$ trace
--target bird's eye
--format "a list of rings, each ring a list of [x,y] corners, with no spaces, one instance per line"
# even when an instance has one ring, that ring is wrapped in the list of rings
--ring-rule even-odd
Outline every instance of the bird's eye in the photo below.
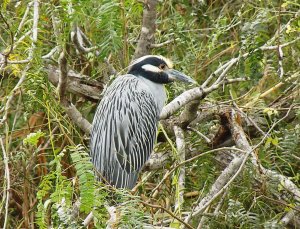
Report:
[[[166,69],[166,65],[164,64],[160,64],[159,67],[159,69],[164,70]]]

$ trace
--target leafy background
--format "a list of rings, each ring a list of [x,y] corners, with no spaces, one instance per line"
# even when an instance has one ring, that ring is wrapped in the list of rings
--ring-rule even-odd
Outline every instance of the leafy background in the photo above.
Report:
[[[203,198],[224,168],[224,164],[216,159],[215,154],[209,154],[185,165],[186,174],[185,201],[178,211],[174,210],[177,193],[178,171],[165,181],[157,195],[153,197],[151,191],[176,161],[175,156],[169,158],[169,163],[159,170],[141,173],[141,178],[148,178],[134,194],[123,190],[114,190],[95,181],[93,167],[89,160],[89,138],[66,114],[60,103],[55,86],[48,81],[47,64],[57,64],[59,53],[54,54],[47,62],[42,57],[58,46],[66,46],[68,50],[67,60],[69,68],[105,84],[113,78],[106,63],[107,57],[117,72],[124,73],[133,56],[140,33],[143,9],[143,4],[139,1],[127,0],[113,1],[101,0],[81,1],[77,0],[51,1],[40,1],[39,7],[38,38],[29,63],[0,65],[0,108],[2,117],[8,97],[23,74],[27,76],[20,89],[14,92],[14,99],[8,113],[7,120],[0,125],[0,133],[3,142],[0,157],[0,183],[1,187],[0,218],[1,226],[6,222],[8,228],[80,228],[87,215],[93,210],[94,220],[90,227],[104,228],[109,217],[105,206],[112,204],[120,205],[121,217],[119,226],[123,228],[140,228],[145,224],[171,226],[179,229],[180,223],[161,210],[141,204],[141,200],[165,207],[179,217],[185,216],[199,199]],[[249,77],[249,81],[225,86],[210,94],[201,102],[199,110],[204,113],[232,106],[233,99],[244,112],[255,120],[263,131],[267,132],[270,127],[283,116],[289,107],[293,105],[292,113],[274,129],[256,152],[260,162],[267,168],[274,170],[287,177],[299,187],[300,149],[299,75],[300,53],[299,40],[283,48],[284,53],[282,62],[284,73],[282,80],[278,75],[279,63],[278,49],[257,51],[258,47],[283,44],[298,39],[300,30],[299,3],[292,1],[263,0],[259,1],[160,1],[157,8],[155,43],[171,41],[167,44],[153,49],[151,53],[167,56],[175,62],[175,68],[189,74],[201,84],[220,66],[233,58],[249,53],[246,58],[241,58],[227,74],[227,78]],[[283,215],[299,205],[291,195],[288,202],[280,199],[281,187],[275,184],[271,194],[265,186],[273,184],[262,182],[260,186],[253,182],[255,170],[248,162],[242,173],[226,191],[224,196],[213,203],[208,212],[206,228],[285,228],[279,222]],[[9,61],[26,60],[32,49],[32,38],[26,33],[31,31],[33,24],[33,11],[31,7],[21,30],[17,29],[31,1],[4,0],[1,4],[0,49],[2,54],[9,53]],[[78,25],[95,47],[95,51],[84,54],[77,51],[69,37],[74,25]],[[66,96],[88,120],[92,121],[97,102],[70,93]],[[212,114],[193,127],[213,140],[220,125],[220,119]],[[211,147],[194,131],[185,131],[186,148],[192,151],[208,151]],[[155,152],[170,152],[176,148],[174,136],[167,136],[169,141],[159,140],[155,148]],[[187,88],[184,84],[167,85],[169,102]],[[6,204],[8,180],[5,168],[5,153],[8,158],[10,187],[8,207]],[[249,129],[249,141],[253,144],[258,143],[264,136],[250,133]],[[283,81],[282,86],[263,96],[261,94]],[[78,211],[73,210],[79,200],[81,204]],[[196,228],[199,222],[196,218],[191,224]],[[296,228],[300,227],[299,223],[287,227]],[[220,202],[219,212],[213,212]],[[9,52],[11,45],[15,45],[13,52]],[[168,134],[161,129],[159,135]],[[292,76],[292,81],[285,81]]]

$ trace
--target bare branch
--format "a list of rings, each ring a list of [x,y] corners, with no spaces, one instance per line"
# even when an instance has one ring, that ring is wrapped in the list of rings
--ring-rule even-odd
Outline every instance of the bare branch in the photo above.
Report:
[[[33,22],[32,31],[32,41],[27,60],[23,62],[28,63],[23,70],[20,78],[18,82],[10,93],[10,94],[7,99],[4,109],[4,114],[2,120],[0,120],[0,127],[7,120],[8,112],[10,108],[16,92],[21,87],[22,83],[26,80],[27,76],[27,71],[29,70],[30,66],[30,61],[32,60],[34,52],[36,47],[37,37],[37,30],[39,15],[39,2],[38,0],[34,0],[33,4],[34,10]],[[10,62],[4,62],[0,64],[5,64]]]
[[[274,182],[275,181],[286,190],[290,193],[293,194],[294,199],[299,203],[300,201],[300,191],[298,187],[287,177],[276,172],[265,168],[261,165],[257,163],[256,157],[254,154],[251,159],[251,162],[265,175],[263,176],[268,178]],[[234,139],[238,148],[248,151],[253,150],[263,143],[265,139],[268,135],[274,128],[276,125],[287,117],[291,109],[291,106],[290,108],[286,115],[272,125],[268,132],[258,144],[252,149],[242,128],[237,128],[234,126],[237,129],[233,130],[233,136],[239,136],[235,138]],[[293,212],[289,214],[294,214],[293,211],[295,210],[290,210]],[[258,180],[261,180],[260,176],[259,178],[258,176]],[[256,174],[260,175],[260,173]]]
[[[33,25],[32,36],[32,40],[35,44],[37,42],[38,28],[39,11],[39,2],[38,0],[34,0],[33,5],[34,9],[33,18]]]
[[[200,103],[200,100],[194,100],[187,104],[182,112],[179,117],[179,119],[180,127],[184,129],[194,120],[197,116],[198,107]]]
[[[65,95],[65,91],[67,90],[68,82],[67,83],[68,77],[67,60],[65,56],[64,50],[62,50],[58,61],[59,63],[59,76],[57,89],[59,97],[60,97],[60,103],[61,105],[64,109],[67,115],[71,118],[74,123],[88,135],[90,134],[91,126],[91,124],[87,121],[76,107],[70,102],[68,100]],[[55,34],[57,39],[58,39],[60,31],[58,27],[58,26],[60,22],[53,13],[52,15],[52,19],[54,31]],[[60,51],[63,47],[57,47]],[[52,74],[48,74],[48,76],[51,75]]]
[[[150,44],[150,47],[153,48],[159,48],[169,44],[175,41],[174,40],[173,38],[172,40],[168,40],[164,42],[157,44]]]
[[[91,211],[89,214],[85,219],[82,224],[83,224],[83,226],[87,227],[91,222],[93,219],[93,214]]]
[[[143,170],[155,170],[160,168],[167,162],[170,157],[170,152],[154,153],[155,152],[151,153],[150,157],[147,161],[143,167]]]
[[[184,202],[184,198],[185,180],[185,167],[184,165],[179,168],[178,181],[176,187],[178,195],[176,195],[175,202],[175,212],[181,214],[182,206]],[[185,161],[185,145],[184,134],[183,130],[179,127],[178,126],[174,126],[174,132],[176,137],[176,141],[177,151],[178,155],[177,155],[179,163]]]
[[[279,64],[278,72],[279,78],[282,79],[284,74],[283,63],[283,53],[282,48],[279,44],[278,49],[278,66]]]
[[[57,88],[58,94],[61,102],[62,101],[65,99],[65,94],[67,83],[68,78],[67,60],[64,51],[61,52],[58,62],[59,62],[59,64],[60,72],[58,85]]]
[[[224,192],[228,187],[236,178],[242,170],[250,154],[251,154],[253,150],[251,147],[245,151],[234,158],[230,163],[220,175],[212,186],[209,192],[200,202],[195,209],[194,213],[190,214],[185,220],[185,222],[190,222],[191,218],[197,216],[207,208],[218,196]],[[236,139],[238,141],[243,141],[245,136],[237,135],[237,131],[242,128],[238,123],[236,119],[236,113],[232,110],[230,121],[231,122],[232,134]]]
[[[3,199],[5,199],[5,216],[3,226],[3,228],[6,228],[8,221],[9,202],[10,196],[10,173],[9,169],[8,160],[9,160],[1,137],[0,138],[0,142],[3,155],[3,160],[5,167],[5,171],[4,176],[5,182],[4,189],[5,189],[3,193]]]
[[[32,2],[29,2],[27,5],[27,6],[21,21],[15,34],[14,38],[16,41],[16,38],[18,34],[22,30],[22,26],[23,27],[28,14],[30,9],[32,5]]]
[[[63,106],[68,116],[72,119],[74,123],[88,135],[90,134],[91,128],[91,123],[88,122],[78,110],[74,105],[67,101],[62,101],[61,103]]]
[[[146,0],[144,4],[143,16],[143,20],[142,25],[140,37],[137,45],[133,59],[136,59],[142,56],[150,54],[150,50],[151,44],[155,43],[154,42],[154,38],[156,26],[155,24],[156,18],[156,6],[158,1],[156,0]]]
[[[66,88],[67,91],[88,99],[93,101],[97,101],[101,98],[101,93],[104,87],[104,84],[97,81],[85,75],[83,75],[72,70],[68,70],[68,79],[67,83]],[[59,80],[60,70],[56,67],[50,65],[46,67],[46,71],[48,72],[48,78],[51,83],[56,86],[58,85]]]
[[[56,46],[52,49],[51,50],[48,54],[42,56],[42,59],[50,59],[58,50],[58,46]]]
[[[232,59],[226,63],[222,65],[210,75],[207,79],[202,85],[203,89],[204,88],[211,82],[211,80],[221,72],[223,71],[223,72],[215,83],[216,83],[221,80],[234,64],[238,62],[241,58],[245,58],[249,56],[250,54],[250,53],[246,53],[238,57]],[[288,46],[298,41],[300,39],[299,37],[294,40],[281,45],[279,47],[277,46],[270,46],[264,45],[252,51],[251,53],[255,52],[259,51],[276,50],[280,47],[281,48]],[[268,43],[267,41],[266,43]]]
[[[110,218],[107,222],[107,227],[105,228],[110,229],[118,228],[118,224],[120,223],[120,212],[117,207],[113,206],[106,206],[106,208],[110,216]]]
[[[296,217],[296,213],[295,210],[291,210],[286,214],[284,216],[280,221],[281,225],[287,226],[293,219],[294,218]]]
[[[237,82],[242,82],[248,80],[244,78],[238,78],[236,79],[232,79],[224,80],[207,88],[197,87],[184,92],[164,107],[160,115],[160,119],[165,119],[172,115],[173,114],[182,107],[191,101],[198,99],[202,99],[208,94],[217,89],[224,84],[229,84]]]
[[[71,33],[71,38],[75,45],[78,50],[83,53],[88,53],[96,50],[98,48],[96,47],[85,47],[84,42],[85,41],[82,36],[83,32],[77,27],[79,26],[74,26],[74,30]]]

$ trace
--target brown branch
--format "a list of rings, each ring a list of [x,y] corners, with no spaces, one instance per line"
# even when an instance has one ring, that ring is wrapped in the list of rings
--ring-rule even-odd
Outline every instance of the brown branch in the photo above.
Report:
[[[68,71],[67,60],[64,51],[62,51],[60,55],[58,60],[59,64],[60,73],[59,76],[59,80],[57,88],[58,94],[61,102],[62,101],[65,99],[65,93],[67,84],[68,76]]]
[[[76,107],[68,101],[64,100],[66,101],[61,101],[61,104],[64,108],[67,115],[72,119],[74,123],[88,135],[90,134],[91,128],[91,123],[87,121]]]
[[[293,197],[297,203],[300,201],[300,189],[287,177],[278,173],[275,171],[264,168],[262,165],[257,162],[256,157],[255,155],[252,155],[251,160],[252,164],[262,173],[257,173],[257,180],[261,180],[267,178],[278,183],[278,185],[281,185],[288,193],[293,194]],[[246,135],[241,127],[236,125],[231,125],[232,127],[232,134],[234,137],[235,142],[238,148],[249,152],[254,150],[260,146],[265,140],[270,133],[274,128],[275,126],[286,118],[287,118],[292,107],[290,107],[290,108],[284,117],[283,117],[273,124],[267,133],[257,145],[253,148],[251,146],[247,139]],[[296,210],[292,209],[290,214],[294,214],[295,213],[291,212]],[[298,204],[296,208],[298,209],[299,208],[299,204]],[[264,178],[261,177],[263,174]],[[270,187],[271,187],[275,185],[271,185]]]
[[[100,98],[101,93],[104,87],[104,84],[85,75],[83,75],[72,70],[68,70],[68,79],[66,87],[66,91],[69,92],[73,93],[92,101],[98,101]],[[60,70],[56,67],[52,65],[50,65],[46,67],[47,76],[49,80],[53,85],[57,86],[59,81]]]
[[[67,84],[68,71],[67,68],[67,61],[64,53],[63,51],[60,55],[59,60],[59,66],[60,72],[58,86],[57,88],[60,99],[60,104],[64,107],[65,111],[67,114],[73,121],[76,124],[88,135],[90,134],[91,126],[91,124],[87,121],[73,104],[69,102],[65,95]]]
[[[237,177],[243,169],[246,162],[249,156],[255,148],[250,148],[241,150],[244,151],[237,156],[236,156],[224,170],[217,179],[212,186],[210,190],[206,196],[201,200],[195,209],[194,213],[189,214],[185,220],[185,222],[189,222],[192,217],[196,217],[208,207],[216,198],[221,195]],[[227,116],[231,127],[232,135],[235,139],[235,140],[239,142],[244,141],[246,137],[238,134],[237,131],[243,128],[240,125],[239,117],[233,109],[231,114]]]
[[[170,152],[163,152],[155,153],[153,152],[150,156],[150,157],[147,161],[143,167],[143,170],[147,170],[146,171],[150,170],[154,170],[162,168],[168,161],[170,158]]]
[[[187,127],[197,116],[198,107],[200,103],[200,100],[196,100],[192,101],[186,105],[182,113],[180,114],[179,119],[180,127],[184,129],[188,128]]]
[[[144,4],[143,17],[141,32],[140,36],[135,52],[133,59],[136,59],[142,56],[150,54],[151,45],[154,43],[154,38],[156,27],[155,23],[156,19],[156,6],[158,2],[157,0],[145,0]]]

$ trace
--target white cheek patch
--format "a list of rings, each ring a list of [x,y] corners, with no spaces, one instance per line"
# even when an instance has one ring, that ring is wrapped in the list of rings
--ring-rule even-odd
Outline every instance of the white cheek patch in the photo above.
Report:
[[[147,65],[143,65],[142,68],[147,71],[159,73],[160,72],[161,72],[163,71],[159,68],[150,64],[145,64]]]

